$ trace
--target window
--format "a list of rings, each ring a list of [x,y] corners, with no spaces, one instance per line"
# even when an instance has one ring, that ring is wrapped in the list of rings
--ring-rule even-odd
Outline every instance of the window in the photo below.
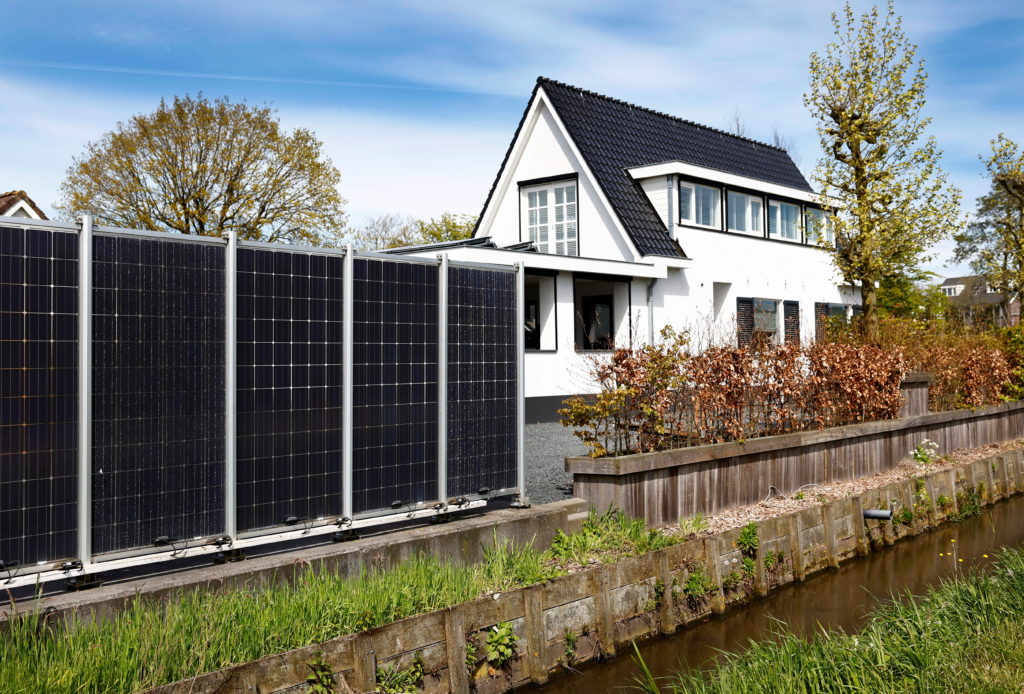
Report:
[[[553,350],[557,348],[555,308],[555,276],[527,274],[524,279],[524,315],[525,349],[530,350]]]
[[[576,182],[569,182],[540,187],[523,188],[526,205],[526,217],[528,237],[540,253],[577,256],[578,252]]]
[[[943,292],[946,296],[953,297],[958,296],[958,287],[950,286],[952,287],[943,287]]]
[[[761,198],[731,191],[727,195],[727,230],[761,235],[762,229],[762,202]]]
[[[778,342],[778,301],[754,298],[753,303],[753,341],[757,343]]]
[[[609,350],[614,348],[617,328],[627,317],[626,313],[629,305],[629,278],[613,278],[605,279],[600,276],[586,277],[576,276],[574,281],[575,345],[576,350]]]
[[[721,228],[720,215],[720,197],[721,191],[717,188],[685,182],[680,184],[680,222],[709,227]]]
[[[770,237],[793,241],[800,241],[799,227],[800,217],[800,209],[798,205],[776,201],[770,201],[768,211],[768,231]]]
[[[834,232],[831,216],[822,210],[808,207],[806,210],[805,222],[806,232],[808,243],[819,244],[821,239],[830,244],[834,244]]]

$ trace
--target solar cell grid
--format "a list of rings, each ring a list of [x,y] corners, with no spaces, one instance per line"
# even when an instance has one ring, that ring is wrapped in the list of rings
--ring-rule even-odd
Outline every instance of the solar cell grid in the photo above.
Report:
[[[237,303],[238,319],[238,405],[237,501],[239,530],[250,530],[280,525],[289,517],[314,519],[342,513],[342,346],[341,342],[343,263],[339,256],[243,248],[239,250]]]
[[[438,269],[436,265],[358,258],[354,260],[353,389],[353,506],[356,513],[389,508],[396,503],[409,505],[437,498],[437,373]]]
[[[93,345],[93,549],[97,554],[149,546],[162,535],[180,541],[219,535],[224,529],[223,485],[224,465],[224,275],[225,253],[224,246],[123,236],[98,235],[94,238]]]
[[[448,351],[448,492],[450,496],[472,494],[484,490],[495,491],[514,487],[516,482],[517,448],[515,435],[517,420],[517,338],[515,274],[510,272],[453,266],[449,268]]]
[[[69,232],[0,227],[0,561],[25,565],[68,558],[76,554],[75,506],[77,495],[77,235]]]

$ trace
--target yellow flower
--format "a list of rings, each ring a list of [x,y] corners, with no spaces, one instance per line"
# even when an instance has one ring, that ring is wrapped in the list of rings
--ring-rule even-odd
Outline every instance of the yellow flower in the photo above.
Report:
[[[982,555],[984,558],[988,558],[989,556],[988,554],[984,554]]]
[[[961,562],[962,564],[963,560],[961,557],[959,560],[958,558],[958,562]]]
[[[942,557],[944,556],[944,553],[939,553],[939,556]]]
[[[951,543],[955,543],[956,541],[955,539],[951,539]]]

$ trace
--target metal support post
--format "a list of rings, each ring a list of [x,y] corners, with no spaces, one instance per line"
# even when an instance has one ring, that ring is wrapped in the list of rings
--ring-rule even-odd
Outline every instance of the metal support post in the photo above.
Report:
[[[353,516],[353,490],[352,486],[353,468],[353,371],[354,275],[355,264],[353,246],[350,244],[346,246],[343,271],[343,353],[342,357],[343,385],[343,437],[342,470],[343,517],[351,520]]]
[[[447,478],[448,408],[447,404],[448,376],[448,287],[449,262],[447,253],[439,255],[438,290],[438,372],[437,376],[438,390],[438,452],[438,498],[440,502],[447,503],[448,497]]]
[[[524,329],[524,317],[525,272],[523,264],[516,264],[516,308],[515,312],[516,316],[515,324],[516,332],[516,372],[517,394],[516,441],[517,476],[517,485],[518,493],[512,505],[519,508],[529,508],[530,504],[527,494],[525,468],[525,402],[524,369],[525,344]]]
[[[78,558],[84,566],[92,562],[92,487],[92,338],[93,232],[93,217],[85,214],[80,223],[78,262],[78,456],[77,532]]]
[[[233,540],[237,537],[236,484],[237,398],[237,231],[228,231],[225,261],[225,471],[224,479],[225,535]]]

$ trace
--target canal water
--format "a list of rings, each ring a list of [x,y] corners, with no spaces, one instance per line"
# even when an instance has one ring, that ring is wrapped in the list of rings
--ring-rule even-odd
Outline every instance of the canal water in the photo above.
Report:
[[[800,635],[808,635],[825,628],[853,632],[861,627],[868,612],[897,593],[922,593],[942,579],[972,566],[983,566],[993,560],[1001,547],[1024,547],[1024,496],[1019,495],[987,509],[982,515],[959,524],[951,524],[843,564],[839,570],[822,572],[801,583],[794,583],[776,590],[766,598],[732,610],[721,616],[681,630],[674,636],[650,640],[640,644],[640,650],[651,672],[660,677],[682,670],[711,667],[720,652],[737,652],[754,641],[769,637],[781,622]],[[630,657],[631,649],[621,649],[617,658],[611,662],[584,666],[580,672],[556,676],[542,690],[550,694],[593,694],[630,688],[637,670]]]

